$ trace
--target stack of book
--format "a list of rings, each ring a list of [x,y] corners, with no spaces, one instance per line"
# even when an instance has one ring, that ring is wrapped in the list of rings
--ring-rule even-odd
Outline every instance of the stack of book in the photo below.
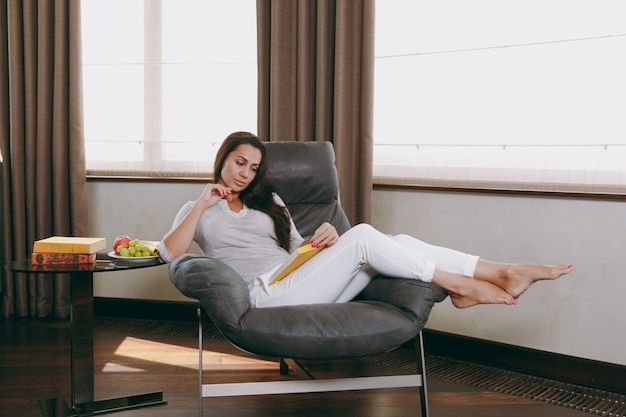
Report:
[[[78,237],[51,236],[53,237],[35,241],[31,258],[32,265],[66,265],[89,264],[96,264],[96,252],[106,249],[106,238]]]

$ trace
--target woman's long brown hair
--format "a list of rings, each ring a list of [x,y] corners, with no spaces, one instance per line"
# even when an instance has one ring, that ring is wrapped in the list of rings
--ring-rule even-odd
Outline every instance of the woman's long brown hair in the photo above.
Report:
[[[272,190],[267,182],[267,172],[268,168],[265,147],[256,135],[248,132],[233,132],[224,140],[217,153],[214,166],[214,174],[216,184],[221,178],[221,172],[226,159],[230,153],[243,144],[250,145],[258,149],[262,153],[262,158],[254,179],[245,190],[240,192],[239,197],[249,208],[258,210],[268,215],[273,221],[278,244],[284,249],[289,250],[291,225],[289,219],[288,213],[286,208],[281,206],[274,201]]]

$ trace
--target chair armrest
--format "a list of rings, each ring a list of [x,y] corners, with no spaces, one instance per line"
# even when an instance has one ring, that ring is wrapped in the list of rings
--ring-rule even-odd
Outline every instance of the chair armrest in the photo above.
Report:
[[[169,266],[170,279],[177,289],[187,296],[198,300],[213,322],[220,323],[220,328],[238,328],[240,319],[251,307],[249,289],[240,275],[232,268],[220,261],[204,256],[193,254],[185,254],[175,259]]]
[[[412,279],[394,278],[389,278],[382,275],[377,275],[357,297],[358,300],[377,301],[393,305],[397,307],[416,318],[420,326],[424,326],[435,303],[443,301],[448,296],[447,292],[440,287],[432,283]]]

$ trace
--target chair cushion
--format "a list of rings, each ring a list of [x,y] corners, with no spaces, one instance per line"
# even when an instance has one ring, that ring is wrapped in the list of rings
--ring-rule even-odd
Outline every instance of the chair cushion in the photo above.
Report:
[[[184,294],[199,301],[209,316],[226,338],[241,349],[258,355],[304,359],[323,359],[356,357],[376,354],[395,348],[416,336],[425,324],[433,304],[444,299],[447,294],[434,284],[413,280],[378,277],[369,285],[355,301],[341,304],[320,304],[266,308],[251,308],[248,289],[239,275],[231,268],[219,261],[199,255],[188,254],[180,257],[170,264],[170,276],[175,286]]]

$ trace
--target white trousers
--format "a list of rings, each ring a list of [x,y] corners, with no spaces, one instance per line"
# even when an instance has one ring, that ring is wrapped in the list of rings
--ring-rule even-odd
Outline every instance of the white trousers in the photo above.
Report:
[[[359,224],[343,234],[333,246],[324,249],[280,282],[269,286],[266,278],[260,278],[251,289],[251,302],[257,307],[272,307],[289,305],[348,302],[361,292],[375,275],[379,273],[391,277],[416,279],[428,282],[432,280],[435,268],[463,276],[472,277],[479,258],[451,249],[431,245],[407,235],[388,236],[365,224]]]

